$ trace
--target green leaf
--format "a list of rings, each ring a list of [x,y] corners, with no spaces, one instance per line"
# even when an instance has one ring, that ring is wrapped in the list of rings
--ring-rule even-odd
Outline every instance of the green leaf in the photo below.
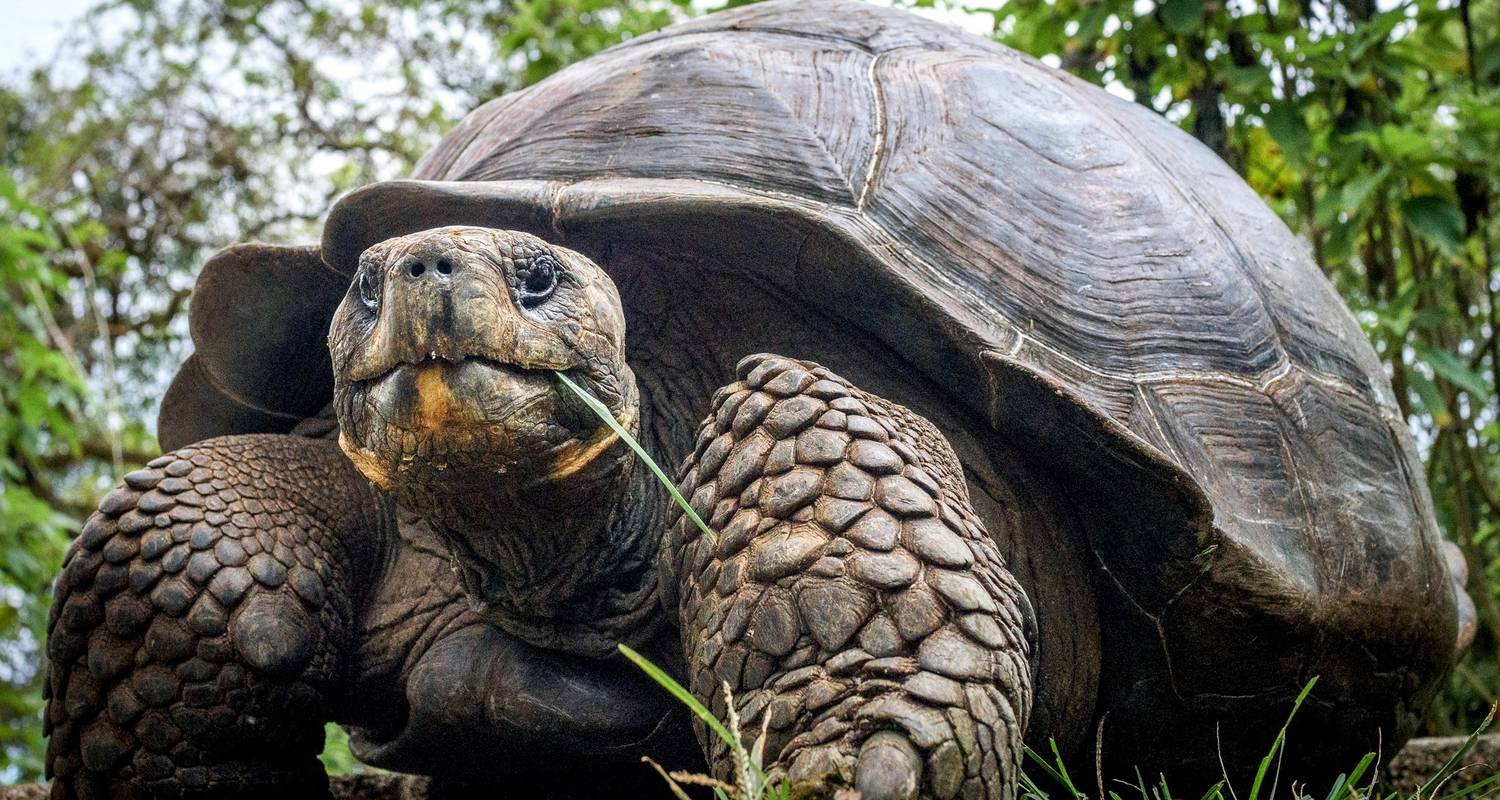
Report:
[[[1500,40],[1489,42],[1476,56],[1476,68],[1479,78],[1484,81],[1493,81],[1496,77],[1500,77]]]
[[[325,724],[325,739],[324,748],[319,758],[328,772],[341,774],[359,772],[362,766],[350,750],[348,735],[343,728],[335,723],[330,722]]]
[[[1282,151],[1289,163],[1300,167],[1307,163],[1312,146],[1312,135],[1301,112],[1294,106],[1284,103],[1276,103],[1264,117],[1265,127]]]
[[[1082,17],[1079,21],[1079,27],[1072,39],[1079,42],[1092,43],[1099,38],[1106,21],[1111,15],[1113,9],[1106,3],[1097,3],[1085,7]]]
[[[1433,382],[1419,370],[1413,369],[1406,369],[1407,383],[1416,394],[1421,406],[1432,418],[1434,426],[1440,428],[1448,426],[1452,422],[1452,417],[1443,398],[1441,393]]]
[[[1390,165],[1385,165],[1374,172],[1356,177],[1345,183],[1342,188],[1341,204],[1343,211],[1352,215],[1358,212],[1374,191],[1382,185],[1391,173]]]
[[[1203,12],[1203,0],[1166,0],[1160,7],[1160,18],[1168,30],[1181,35],[1190,34],[1198,30],[1202,22]]]
[[[1266,68],[1259,66],[1226,69],[1222,74],[1226,87],[1232,91],[1247,94],[1252,94],[1269,87],[1270,83],[1269,73]]]
[[[1474,400],[1481,402],[1488,399],[1490,392],[1489,387],[1482,376],[1467,366],[1463,361],[1453,354],[1445,350],[1430,347],[1424,344],[1419,343],[1413,346],[1420,358],[1430,366],[1436,374],[1455,386],[1469,393]]]
[[[1320,226],[1327,226],[1337,221],[1342,213],[1342,202],[1343,186],[1333,185],[1326,190],[1323,195],[1317,198],[1314,208],[1314,215],[1315,223]]]
[[[1432,152],[1432,144],[1423,132],[1388,124],[1381,127],[1378,140],[1388,158],[1421,161],[1429,159]]]
[[[1464,221],[1459,209],[1443,198],[1428,195],[1410,198],[1402,203],[1401,212],[1404,219],[1418,234],[1448,254],[1456,253],[1462,246]]]
[[[1338,265],[1348,261],[1353,249],[1353,243],[1358,232],[1358,226],[1351,222],[1337,222],[1331,228],[1323,244],[1322,255],[1326,266]]]

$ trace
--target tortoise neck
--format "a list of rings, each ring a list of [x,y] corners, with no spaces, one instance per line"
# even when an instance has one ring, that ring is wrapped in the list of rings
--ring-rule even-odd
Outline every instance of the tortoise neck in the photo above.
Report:
[[[668,496],[646,467],[621,441],[597,459],[597,465],[562,482],[529,487],[520,492],[496,478],[444,480],[439,490],[405,503],[428,520],[449,546],[458,575],[471,604],[481,616],[502,629],[534,645],[596,657],[612,656],[618,643],[639,646],[653,637],[662,623],[658,595],[658,555]]]

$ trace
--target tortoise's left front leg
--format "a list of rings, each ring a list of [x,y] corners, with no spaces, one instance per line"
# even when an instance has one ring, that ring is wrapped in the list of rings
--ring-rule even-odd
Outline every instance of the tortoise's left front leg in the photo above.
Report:
[[[332,442],[289,435],[254,434],[214,438],[167,454],[125,477],[125,485],[108,494],[70,547],[56,586],[48,639],[47,770],[56,800],[103,798],[328,798],[327,780],[318,758],[326,719],[363,712],[347,694],[346,671],[364,596],[390,555],[392,524],[390,501],[376,491]]]
[[[721,685],[731,687],[746,742],[767,726],[766,764],[802,788],[854,786],[865,800],[921,797],[1012,797],[1032,691],[1025,626],[1028,602],[969,504],[961,468],[947,443],[931,424],[902,407],[867,394],[814,364],[761,355],[740,362],[741,381],[720,391],[684,472],[683,489],[717,536],[710,541],[685,517],[673,524],[663,549],[667,591],[680,611],[691,687],[722,719],[726,710]],[[708,740],[705,748],[720,778],[732,777],[727,747]]]

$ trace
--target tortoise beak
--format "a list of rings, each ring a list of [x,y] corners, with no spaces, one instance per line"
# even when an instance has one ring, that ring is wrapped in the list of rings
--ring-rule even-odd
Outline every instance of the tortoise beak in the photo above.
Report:
[[[351,382],[375,380],[403,364],[418,366],[430,361],[457,364],[472,357],[500,365],[529,370],[567,370],[578,366],[578,355],[550,330],[525,318],[513,299],[500,263],[484,254],[458,248],[448,231],[436,231],[407,248],[393,253],[379,273],[379,307],[375,325],[344,365],[344,379]]]
[[[528,481],[565,478],[586,470],[613,446],[590,411],[570,395],[559,391],[552,372],[567,372],[627,417],[634,411],[622,345],[624,321],[617,295],[604,272],[584,257],[520,233],[470,228],[443,228],[388,240],[366,250],[354,286],[348,291],[330,327],[329,342],[342,446],[363,472],[379,485],[420,491],[441,473],[441,481],[493,479]],[[545,255],[564,265],[544,291],[528,283],[535,258]]]

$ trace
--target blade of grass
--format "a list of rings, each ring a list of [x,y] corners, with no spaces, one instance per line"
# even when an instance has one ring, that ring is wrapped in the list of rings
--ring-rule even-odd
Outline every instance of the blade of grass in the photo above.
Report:
[[[555,372],[556,377],[609,426],[614,433],[622,438],[630,448],[647,466],[683,511],[708,539],[711,543],[716,542],[716,536],[694,510],[673,482],[639,443],[615,418],[606,405],[577,385],[561,372]]]
[[[1273,762],[1278,764],[1279,770],[1279,755],[1284,746],[1288,728],[1300,707],[1310,693],[1319,678],[1315,676],[1305,685],[1297,697],[1289,714],[1286,721],[1278,733],[1269,751],[1259,765],[1247,800],[1258,800],[1260,791],[1267,773]]]
[[[729,684],[723,685],[728,712],[728,726],[716,718],[709,709],[671,676],[628,646],[620,644],[618,648],[621,653],[703,721],[729,748],[734,764],[735,786],[712,777],[682,772],[661,772],[676,791],[676,784],[685,783],[712,787],[716,797],[724,796],[726,800],[731,796],[736,800],[786,800],[790,795],[790,786],[784,781],[773,784],[761,761],[770,718],[763,719],[761,733],[752,750],[747,750],[731,730],[738,731],[740,726]]]
[[[1164,774],[1159,773],[1159,779],[1158,784],[1160,792],[1158,796],[1163,800],[1174,800]]]
[[[1020,777],[1020,783],[1023,790],[1020,800],[1050,800],[1050,795],[1044,790],[1028,775],[1023,771]]]
[[[1439,769],[1417,791],[1417,797],[1427,796],[1429,792],[1435,792],[1450,773],[1456,769],[1462,760],[1475,745],[1478,739],[1492,723],[1496,715],[1497,706],[1492,706],[1487,716],[1469,736],[1461,747],[1450,756]]]
[[[1068,791],[1074,800],[1088,797],[1077,790],[1067,773],[1057,749],[1056,742],[1052,741],[1051,745],[1054,753],[1057,757],[1056,767],[1044,760],[1042,756],[1029,747],[1023,745],[1024,754],[1039,766],[1060,786]]]
[[[1055,762],[1064,784],[1065,788],[1080,800],[1086,800],[1087,795],[1078,790],[1071,778],[1066,768],[1064,761],[1061,756],[1060,751],[1055,739],[1049,739],[1050,749],[1054,756]]]
[[[1343,796],[1347,793],[1348,778],[1347,774],[1340,773],[1336,779],[1327,796],[1326,800],[1342,800]]]
[[[1352,796],[1360,780],[1375,761],[1377,755],[1372,752],[1365,755],[1349,773],[1339,775],[1328,795],[1326,800],[1343,800]]]
[[[1137,781],[1132,787],[1137,789],[1141,796],[1141,800],[1160,800],[1155,788],[1148,789],[1148,785],[1144,778],[1139,765],[1135,765],[1134,770]],[[1121,779],[1119,783],[1125,783]]]
[[[628,646],[619,643],[618,650],[629,660],[665,689],[675,698],[686,706],[697,716],[718,736],[732,748],[739,746],[739,742],[721,722],[695,697],[684,687],[669,675]]]
[[[1469,786],[1432,799],[1435,800],[1477,800],[1481,798],[1493,798],[1500,789],[1500,774],[1495,774]],[[1415,797],[1420,798],[1421,794]]]
[[[1023,745],[1023,750],[1026,756],[1032,760],[1035,764],[1042,768],[1044,772],[1061,786],[1067,787],[1069,783],[1053,766],[1048,763],[1035,751],[1028,746]]]

